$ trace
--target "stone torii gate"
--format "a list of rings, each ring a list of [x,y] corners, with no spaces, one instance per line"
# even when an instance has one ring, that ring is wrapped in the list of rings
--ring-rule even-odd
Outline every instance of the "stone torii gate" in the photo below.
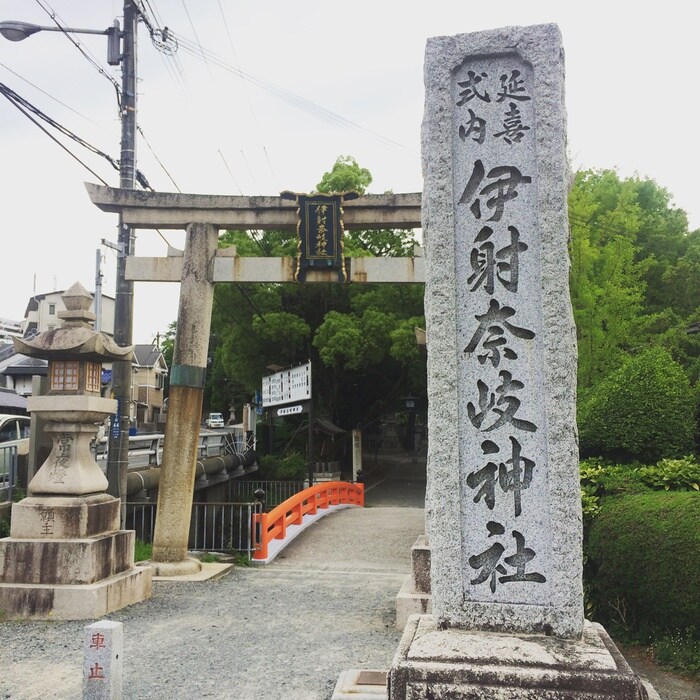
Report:
[[[124,224],[135,229],[185,229],[186,233],[184,252],[170,248],[165,258],[128,257],[126,265],[126,279],[131,281],[181,282],[176,336],[170,383],[169,415],[166,427],[152,560],[157,575],[178,575],[197,571],[200,562],[187,557],[188,539],[214,288],[215,283],[267,282],[271,283],[294,282],[295,257],[259,258],[237,256],[234,248],[218,249],[218,232],[222,229],[294,230],[297,226],[297,203],[284,197],[204,195],[144,192],[86,184],[91,201],[103,211],[120,214]],[[342,202],[345,229],[400,228],[421,228],[421,193],[405,194],[367,195]],[[420,248],[412,258],[346,258],[347,281],[366,283],[417,283],[425,280],[424,262]],[[336,270],[311,269],[306,272],[306,282],[334,282],[339,278]]]

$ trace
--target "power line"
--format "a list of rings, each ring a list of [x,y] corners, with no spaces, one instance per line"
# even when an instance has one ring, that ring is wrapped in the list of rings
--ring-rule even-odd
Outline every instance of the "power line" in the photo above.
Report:
[[[199,49],[211,76],[213,77],[210,66],[207,60],[202,46],[197,33],[185,1],[186,0],[181,0],[183,8],[185,12],[191,28],[193,32],[197,45]]]
[[[0,83],[0,93],[23,112],[28,117],[30,112],[41,119],[65,136],[71,139],[88,150],[108,161],[115,169],[119,170],[119,163],[107,154],[83,139],[47,115],[38,108],[3,83]]]
[[[149,0],[143,0],[148,9],[142,4],[142,0],[135,0],[141,17],[149,32],[152,43],[161,55],[164,65],[175,82],[184,88],[184,71],[177,55],[178,44],[171,31],[162,22],[154,4]],[[149,11],[153,18],[149,18]]]
[[[80,112],[76,110],[36,85],[1,62],[0,63],[0,67],[4,68],[11,73],[38,91],[72,112],[95,125],[98,123],[96,122]]]
[[[628,231],[621,229],[616,229],[612,228],[608,225],[597,222],[593,222],[592,219],[584,219],[575,215],[569,214],[569,219],[575,223],[587,227],[592,230],[595,228],[613,235],[627,235]]]
[[[151,153],[155,159],[172,183],[178,192],[182,192],[175,181],[170,173],[155,152],[149,142],[146,138],[143,132],[141,127],[137,125],[137,129],[139,133],[143,139]]]
[[[274,182],[277,182],[277,177],[272,166],[264,141],[259,121],[256,113],[245,81],[241,77],[241,83],[248,107],[253,119],[260,142],[271,174]],[[234,62],[238,63],[237,55],[231,32],[220,0],[217,0],[219,10],[225,29]]]
[[[73,158],[102,183],[106,186],[109,184],[103,179],[85,163],[79,158],[54,136],[43,126],[27,111],[22,107],[20,103],[14,100],[6,93],[4,85],[0,84],[0,93],[4,96],[21,112]]]
[[[221,150],[222,149],[218,149],[219,156],[223,162],[225,167],[232,179],[237,190],[239,194],[243,194],[242,190],[231,170]]]
[[[256,76],[235,65],[229,63],[211,51],[173,32],[176,39],[181,49],[192,56],[203,60],[238,76],[277,97],[300,110],[327,122],[340,127],[361,132],[386,145],[410,152],[413,150],[404,145],[370,130],[346,118],[341,116],[269,81]]]
[[[119,162],[52,118],[6,85],[0,81],[0,93],[21,112],[92,174],[101,182],[108,186],[107,182],[98,175],[35,119],[32,114],[42,120],[66,137],[74,141],[94,154],[104,158],[115,169],[119,171],[120,167]],[[144,189],[153,190],[144,174],[137,168],[135,176],[137,181]],[[153,154],[164,169],[163,165],[154,153]]]

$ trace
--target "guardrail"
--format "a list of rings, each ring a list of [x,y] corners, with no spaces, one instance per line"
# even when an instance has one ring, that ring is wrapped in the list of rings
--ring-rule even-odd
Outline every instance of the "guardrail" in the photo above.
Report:
[[[0,503],[4,502],[8,502],[12,500],[12,489],[16,486],[17,476],[17,459],[18,451],[15,445],[10,447],[0,447]]]
[[[264,505],[270,509],[280,504],[303,490],[305,481],[284,481],[282,480],[272,481],[245,479],[230,482],[230,487],[228,495],[231,501],[242,502],[256,501],[257,499],[255,492],[260,489],[265,492]]]
[[[269,562],[297,535],[310,524],[337,507],[364,506],[364,485],[337,481],[317,484],[298,493],[274,508],[268,513],[254,514],[256,540],[259,540],[259,547],[255,552],[253,560],[263,564]]]
[[[145,467],[157,467],[161,466],[163,450],[164,434],[150,434],[129,436],[129,469],[141,469]],[[197,458],[201,460],[207,457],[225,454],[243,454],[252,444],[252,437],[247,439],[241,434],[227,431],[220,433],[210,433],[200,434],[199,438]],[[105,439],[94,446],[95,458],[98,464],[106,463],[108,446],[108,441]]]

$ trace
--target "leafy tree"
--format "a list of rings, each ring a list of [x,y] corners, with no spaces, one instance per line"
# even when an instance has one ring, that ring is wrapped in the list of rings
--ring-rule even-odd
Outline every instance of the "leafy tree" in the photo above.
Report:
[[[363,195],[373,180],[370,171],[364,168],[361,168],[352,156],[339,156],[336,161],[332,169],[324,174],[321,180],[316,187],[318,193],[335,194],[353,191]]]
[[[235,378],[237,385],[252,395],[270,365],[290,366],[312,360],[315,409],[346,429],[371,422],[383,414],[395,410],[400,395],[409,391],[419,395],[425,392],[425,360],[417,350],[414,332],[415,325],[423,326],[422,285],[242,284],[216,287],[212,331],[217,340],[211,372],[211,399]],[[407,255],[412,253],[414,242],[413,231],[346,231],[345,249],[346,255]],[[238,255],[296,255],[296,232],[258,232],[228,231],[220,236],[220,246],[236,245]],[[372,176],[351,157],[341,156],[317,186],[319,192],[365,191]]]
[[[632,188],[626,187],[611,170],[598,174],[588,171],[577,173],[569,201],[571,228],[570,256],[571,260],[571,291],[579,350],[579,392],[583,394],[611,371],[620,366],[630,349],[638,345],[639,316],[645,299],[644,264],[636,260],[634,243],[639,214]]]
[[[400,229],[390,230],[346,230],[344,243],[346,255],[354,257],[370,256],[381,257],[385,256],[404,257],[412,255],[416,241],[412,230]],[[339,156],[330,172],[325,173],[316,187],[317,193],[334,194],[353,191],[363,195],[372,180],[370,172],[366,169],[360,167],[352,156]]]
[[[569,200],[569,214],[571,225],[571,290],[579,347],[579,394],[582,398],[631,354],[654,343],[667,347],[696,382],[700,370],[697,346],[686,330],[700,310],[700,232],[687,233],[687,214],[670,206],[670,194],[653,181],[636,177],[621,179],[613,170],[577,172]]]

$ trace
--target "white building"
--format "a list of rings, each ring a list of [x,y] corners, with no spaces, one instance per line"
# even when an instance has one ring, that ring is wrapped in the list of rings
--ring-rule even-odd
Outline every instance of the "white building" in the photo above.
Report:
[[[37,294],[30,299],[25,312],[25,317],[21,324],[21,335],[28,336],[57,328],[61,325],[61,320],[57,315],[59,311],[66,311],[65,306],[61,298],[65,290],[60,290],[47,293]],[[113,297],[102,295],[101,300],[101,318],[100,331],[113,336],[114,328],[115,301]],[[94,298],[89,310],[95,312]]]

